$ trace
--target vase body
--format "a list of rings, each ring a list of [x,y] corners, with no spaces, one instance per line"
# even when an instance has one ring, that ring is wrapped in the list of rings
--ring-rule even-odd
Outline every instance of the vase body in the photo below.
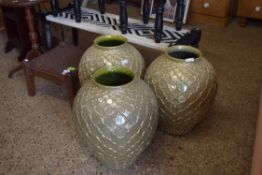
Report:
[[[201,120],[205,117],[205,114],[211,105],[216,93],[216,88],[217,86],[214,69],[210,63],[204,58],[199,50],[189,46],[174,46],[167,49],[167,51],[152,62],[148,68],[145,75],[145,80],[150,86],[156,94],[160,111],[159,126],[161,130],[173,135],[181,135],[188,132]]]
[[[82,57],[79,66],[79,76],[81,85],[83,85],[85,81],[90,78],[90,77],[97,69],[107,67],[126,67],[130,70],[134,72],[136,76],[140,77],[144,71],[145,64],[142,55],[138,51],[138,50],[128,43],[126,37],[119,35],[103,35],[96,38],[93,45],[89,48],[85,52]]]
[[[125,85],[114,85],[106,86],[100,83],[98,79],[91,78],[82,86],[77,95],[74,104],[75,122],[78,132],[83,140],[88,146],[96,157],[104,164],[113,169],[121,169],[132,165],[139,155],[149,144],[156,130],[158,122],[158,109],[156,97],[155,97],[153,92],[147,84],[139,78],[135,78],[129,83],[121,82]],[[102,68],[94,74],[98,77],[103,74]],[[104,80],[110,84],[111,78],[106,77]],[[125,78],[121,77],[121,81],[125,81]]]

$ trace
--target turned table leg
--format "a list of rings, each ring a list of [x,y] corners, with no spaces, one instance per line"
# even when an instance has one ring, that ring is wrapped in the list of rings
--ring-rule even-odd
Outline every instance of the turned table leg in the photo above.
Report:
[[[120,6],[120,16],[119,14],[120,18],[120,27],[122,34],[126,34],[127,32],[128,22],[127,9],[126,4],[126,0],[119,0]]]
[[[143,7],[143,20],[144,24],[147,24],[149,20],[150,11],[149,0],[144,0]]]
[[[35,29],[33,17],[32,12],[30,7],[25,7],[25,11],[26,19],[28,27],[29,33],[29,37],[31,42],[31,46],[32,50],[31,50],[27,53],[25,58],[28,59],[32,59],[40,55],[41,54],[39,49],[39,45],[37,33]],[[19,65],[9,72],[8,77],[11,78],[14,73],[22,69],[23,67],[21,63],[20,65]]]
[[[176,29],[176,30],[180,31],[182,28],[183,22],[184,12],[183,8],[184,10],[184,0],[177,0],[177,5],[175,17]]]
[[[154,34],[155,42],[158,43],[161,41],[162,37],[163,22],[163,18],[164,6],[166,2],[166,0],[156,0],[156,4],[155,8],[156,8],[155,10],[156,14],[155,25],[155,29]]]
[[[37,33],[35,29],[34,18],[32,14],[31,8],[29,7],[25,7],[25,11],[27,23],[29,32],[29,36],[31,43],[32,50],[29,51],[26,56],[27,59],[31,59],[35,57],[40,55],[42,53],[40,53],[38,37]]]

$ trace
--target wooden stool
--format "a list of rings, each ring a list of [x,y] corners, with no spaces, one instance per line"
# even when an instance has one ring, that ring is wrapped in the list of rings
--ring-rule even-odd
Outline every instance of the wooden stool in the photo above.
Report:
[[[35,84],[34,77],[37,76],[54,82],[61,85],[65,86],[67,91],[70,103],[72,105],[75,96],[80,86],[79,83],[77,72],[78,65],[82,55],[83,51],[75,46],[67,45],[60,45],[42,55],[41,55],[30,61],[26,60],[24,61],[23,66],[26,82],[28,93],[31,97],[35,95]],[[63,73],[68,67],[73,67],[77,69],[68,73]]]

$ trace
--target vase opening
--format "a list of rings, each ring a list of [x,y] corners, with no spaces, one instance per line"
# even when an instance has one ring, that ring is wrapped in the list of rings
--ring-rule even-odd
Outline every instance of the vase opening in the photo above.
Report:
[[[194,59],[199,58],[201,54],[199,50],[190,46],[173,46],[175,47],[170,47],[167,52],[168,56],[172,58],[184,60],[189,59]]]
[[[103,48],[109,47],[109,48],[122,46],[123,44],[127,43],[127,39],[123,36],[119,35],[102,35],[104,36],[100,36],[95,39],[95,45],[101,47],[105,47]]]
[[[171,55],[169,56],[179,59],[188,59],[190,58],[197,59],[195,58],[200,57],[196,54],[191,52],[185,51],[174,51],[168,54]]]
[[[132,73],[116,70],[112,70],[114,71],[106,71],[100,74],[95,77],[95,81],[100,84],[107,86],[121,86],[127,84],[133,80],[134,79],[134,75]]]

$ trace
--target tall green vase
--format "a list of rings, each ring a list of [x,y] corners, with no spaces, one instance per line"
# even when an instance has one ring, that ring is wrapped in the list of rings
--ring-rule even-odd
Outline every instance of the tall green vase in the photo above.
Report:
[[[98,69],[106,67],[125,67],[129,69],[134,72],[136,76],[140,77],[144,71],[145,64],[142,56],[136,48],[129,44],[127,38],[121,35],[103,35],[98,37],[94,40],[94,44],[86,50],[81,59],[79,66],[79,76],[82,86],[86,80],[89,79],[92,74]]]
[[[160,110],[160,121],[159,125],[161,130],[173,135],[180,135],[188,133],[192,128],[204,118],[214,99],[216,92],[217,86],[214,68],[206,59],[202,57],[202,53],[198,49],[188,46],[174,46],[167,49],[165,53],[160,56],[153,61],[148,68],[145,75],[145,81],[148,83],[155,93],[157,97]]]
[[[97,70],[94,74],[91,79],[86,80],[86,83],[82,86],[75,99],[74,107],[75,119],[75,123],[78,131],[83,141],[87,144],[94,155],[103,163],[109,167],[115,169],[120,169],[125,168],[133,164],[134,162],[144,149],[148,146],[154,135],[158,122],[158,108],[156,99],[153,92],[145,82],[140,79],[131,71],[123,67],[121,68],[105,68]]]

